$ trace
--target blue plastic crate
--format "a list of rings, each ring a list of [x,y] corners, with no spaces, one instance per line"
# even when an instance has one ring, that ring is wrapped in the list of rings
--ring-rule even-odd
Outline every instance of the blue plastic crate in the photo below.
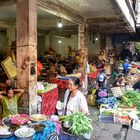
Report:
[[[110,123],[114,123],[114,116],[113,115],[111,116],[101,116],[100,114],[99,118],[99,122]]]

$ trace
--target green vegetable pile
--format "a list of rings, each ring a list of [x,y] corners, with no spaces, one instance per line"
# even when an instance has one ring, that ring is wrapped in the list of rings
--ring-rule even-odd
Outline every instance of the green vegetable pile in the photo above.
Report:
[[[109,110],[105,110],[100,114],[104,116],[109,116],[114,115],[114,112]]]
[[[140,112],[140,93],[136,92],[138,91],[131,90],[133,91],[126,91],[126,92],[122,97],[120,103],[120,105],[123,105],[127,107],[136,107]]]
[[[70,126],[69,131],[73,134],[77,135],[81,135],[87,133],[89,133],[92,129],[91,121],[87,116],[82,113],[75,113],[69,116],[66,116],[60,117],[60,120],[66,121],[70,121],[68,122],[71,124],[71,128]]]

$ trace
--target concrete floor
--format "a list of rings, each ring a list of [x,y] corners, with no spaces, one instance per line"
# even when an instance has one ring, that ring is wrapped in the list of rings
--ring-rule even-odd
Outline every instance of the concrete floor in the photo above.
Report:
[[[93,129],[90,140],[140,140],[140,131],[137,131],[132,129],[132,125],[128,126],[123,125],[119,124],[111,123],[103,123],[99,122],[98,115],[99,117],[99,109],[96,107],[90,107],[89,105],[89,110],[91,114],[90,117],[92,120]],[[111,92],[110,88],[112,87],[113,80],[111,79],[109,79],[106,86],[110,94]]]
[[[90,117],[92,121],[93,129],[92,133],[91,134],[91,138],[89,140],[140,140],[140,132],[132,129],[131,126],[125,126],[120,124],[110,123],[103,123],[99,122],[98,118],[99,114],[99,109],[97,107],[93,107],[89,106]],[[59,89],[59,98],[62,102],[63,100],[63,98],[65,90],[61,89]],[[111,84],[113,81],[112,80],[108,82],[107,85],[108,90],[110,91],[110,87],[112,86]],[[88,140],[86,139],[82,137],[78,140]]]
[[[123,125],[112,123],[102,123],[98,121],[99,112],[98,108],[93,107],[89,107],[90,112],[91,114],[90,118],[92,119],[93,129],[92,134],[90,140],[125,140],[126,135],[126,131],[127,129],[123,127],[121,126]]]
[[[119,124],[111,123],[103,123],[99,122],[98,118],[99,112],[98,108],[94,107],[89,107],[89,110],[91,114],[90,117],[92,120],[93,129],[90,140],[140,140],[140,131],[137,131],[132,129],[132,125],[128,126],[123,125]],[[85,139],[79,139],[82,140],[87,140]]]

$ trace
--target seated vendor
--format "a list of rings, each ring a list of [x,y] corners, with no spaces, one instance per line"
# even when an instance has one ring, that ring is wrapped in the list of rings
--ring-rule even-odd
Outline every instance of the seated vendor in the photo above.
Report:
[[[60,66],[59,71],[60,75],[66,75],[67,73],[67,71],[64,65],[60,64]]]
[[[98,61],[105,60],[105,54],[103,50],[101,50],[98,56]]]
[[[40,61],[37,60],[37,76],[40,76],[40,73],[43,68],[43,66]]]
[[[133,89],[139,91],[140,93],[140,80],[138,81],[133,85]]]
[[[50,62],[50,71],[53,73],[57,73],[58,71],[58,65],[55,59],[54,61],[53,58]]]
[[[105,60],[103,58],[100,62],[100,69],[104,69],[105,67]]]
[[[8,86],[6,90],[6,92],[5,94],[2,90],[0,93],[0,99],[2,106],[3,111],[2,114],[2,118],[7,117],[10,115],[13,115],[18,114],[18,100],[20,96],[24,93],[24,90],[22,89],[14,89],[10,86]]]
[[[121,86],[125,86],[125,81],[124,76],[120,74],[116,79],[114,85],[116,87]]]
[[[112,73],[111,72],[111,76],[115,81],[117,77],[118,78],[119,73],[118,69],[114,69]]]

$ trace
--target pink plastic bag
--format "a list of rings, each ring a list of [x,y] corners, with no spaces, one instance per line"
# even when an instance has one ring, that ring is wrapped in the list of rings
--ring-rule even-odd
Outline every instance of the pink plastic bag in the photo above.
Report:
[[[29,120],[29,116],[26,114],[20,114],[12,116],[10,118],[12,124],[18,125],[22,125],[28,122]]]

